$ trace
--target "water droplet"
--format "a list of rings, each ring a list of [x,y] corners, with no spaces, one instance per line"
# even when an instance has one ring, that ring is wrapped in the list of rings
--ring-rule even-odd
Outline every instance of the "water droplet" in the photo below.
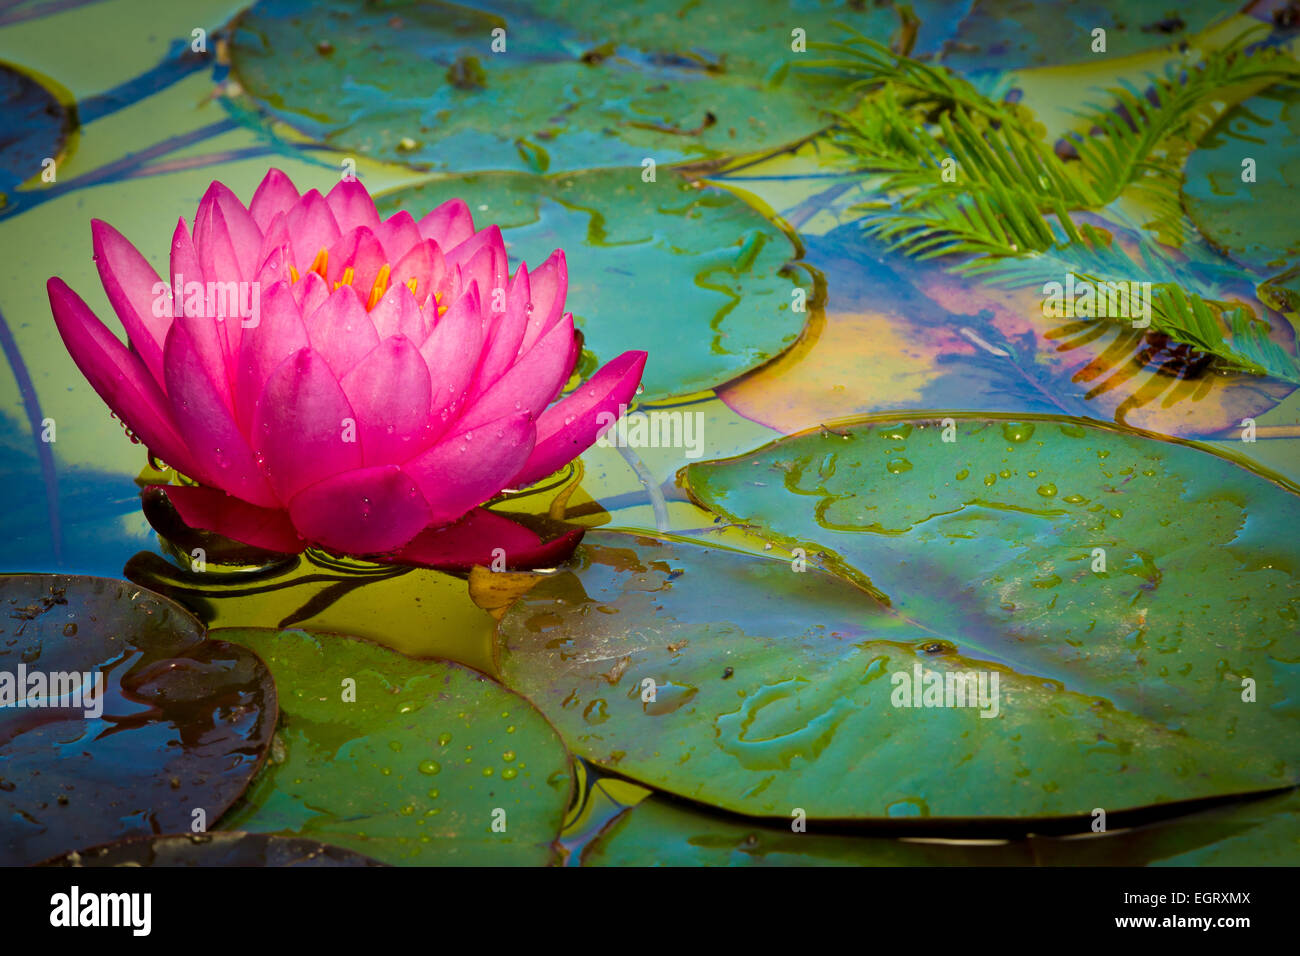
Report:
[[[1057,493],[1057,488],[1054,484],[1049,482],[1039,486],[1037,491],[1040,496],[1047,497],[1054,497]]]
[[[418,769],[421,774],[430,775],[435,775],[440,772],[441,768],[439,763],[431,759],[423,761],[418,765]]]
[[[962,469],[957,472],[955,476],[956,480],[965,480],[969,475],[969,469]]]
[[[1035,430],[1033,423],[1006,423],[1003,427],[1002,432],[1003,436],[1008,442],[1017,443],[1023,443],[1033,436]]]

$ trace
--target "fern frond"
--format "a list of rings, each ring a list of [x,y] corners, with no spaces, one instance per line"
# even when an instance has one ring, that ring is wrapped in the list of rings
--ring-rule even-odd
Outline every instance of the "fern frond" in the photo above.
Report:
[[[1222,366],[1259,375],[1268,375],[1300,385],[1300,364],[1268,336],[1266,324],[1258,321],[1241,306],[1228,307],[1225,303],[1209,301],[1195,294],[1187,295],[1176,283],[1154,287],[1152,301],[1152,328],[1215,356]]]

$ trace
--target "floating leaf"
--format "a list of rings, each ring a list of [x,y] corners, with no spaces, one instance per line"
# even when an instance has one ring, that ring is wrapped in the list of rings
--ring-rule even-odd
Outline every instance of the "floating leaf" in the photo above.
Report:
[[[358,853],[312,840],[263,834],[217,831],[130,839],[67,854],[46,862],[45,866],[76,867],[162,866],[279,867],[300,867],[379,866],[383,865]]]
[[[31,864],[68,850],[162,830],[177,832],[214,824],[243,791],[265,757],[274,725],[276,691],[266,667],[243,647],[204,638],[200,624],[173,602],[128,583],[101,578],[27,574],[0,576],[0,605],[6,614],[0,628],[0,860],[9,865]]]
[[[47,159],[60,160],[68,137],[76,126],[75,111],[64,104],[71,101],[70,97],[57,95],[28,73],[0,62],[0,114],[3,118],[4,133],[0,140],[0,207],[7,203],[7,194],[25,182],[41,176]]]
[[[270,763],[223,825],[231,829],[299,835],[343,846],[389,864],[543,865],[551,862],[571,785],[568,756],[553,729],[525,700],[479,674],[447,661],[412,660],[365,641],[293,630],[248,629],[223,629],[214,633],[258,651],[276,676],[281,695],[281,717]]]
[[[974,866],[1018,865],[1077,866],[1219,865],[1226,866],[1295,865],[1300,859],[1300,800],[1295,792],[1213,809],[1137,827],[1063,837],[1036,835],[1010,840],[941,837],[921,838],[854,835],[845,831],[829,834],[791,832],[790,826],[770,827],[652,797],[621,813],[586,849],[581,862],[591,866],[759,866],[763,865]]]
[[[1300,230],[1296,226],[1291,197],[1300,180],[1300,88],[1279,86],[1271,88],[1226,112],[1189,158],[1184,172],[1183,201],[1190,217],[1209,241],[1242,263],[1266,276],[1300,257]]]
[[[787,265],[796,253],[788,238],[757,211],[728,191],[695,184],[668,170],[658,170],[655,183],[643,182],[640,167],[541,177],[513,174],[488,174],[434,180],[386,194],[377,201],[383,215],[405,208],[417,216],[451,198],[465,198],[479,221],[502,224],[512,260],[540,264],[555,248],[565,249],[569,272],[567,303],[585,337],[584,347],[604,362],[631,348],[649,350],[641,397],[642,402],[708,389],[764,363],[796,341],[807,315],[792,308],[795,277]]]
[[[840,85],[828,79],[785,74],[801,54],[792,51],[792,25],[814,36],[833,34],[832,22],[844,18],[866,32],[888,36],[899,22],[893,9],[847,3],[805,8],[793,19],[785,2],[765,0],[748,4],[740,29],[734,8],[723,0],[705,0],[683,6],[678,0],[611,5],[600,0],[583,0],[544,10],[533,4],[498,0],[482,11],[448,3],[362,3],[357,0],[262,0],[235,21],[231,47],[232,72],[244,89],[282,119],[336,149],[435,169],[553,171],[590,167],[595,156],[605,165],[638,165],[647,156],[661,164],[709,159],[783,145],[815,133],[825,124],[820,108],[844,98]]]
[[[1063,624],[1034,645],[1033,616],[1018,632],[1013,615],[995,603],[992,621],[976,613],[978,596],[961,589],[961,575],[998,574],[999,550],[977,531],[997,515],[1016,555],[1033,550],[1034,517],[1026,510],[974,508],[952,521],[952,534],[973,537],[952,559],[959,571],[924,562],[935,546],[910,558],[904,573],[927,603],[893,612],[844,579],[798,567],[818,556],[811,542],[793,563],[670,541],[603,532],[589,533],[575,566],[536,585],[507,612],[500,625],[503,678],[543,710],[574,752],[637,782],[729,810],[789,820],[799,807],[811,818],[887,818],[907,823],[922,817],[1070,817],[1082,832],[1094,807],[1120,809],[1278,787],[1293,773],[1294,725],[1285,705],[1242,704],[1239,680],[1215,667],[1222,654],[1256,675],[1262,701],[1284,701],[1292,675],[1266,652],[1187,649],[1206,672],[1151,674],[1137,686],[1135,638],[1099,620],[1090,658]],[[733,478],[747,497],[770,495],[792,522],[816,504],[784,491],[790,472],[741,461],[688,469],[711,490]],[[982,699],[973,683],[967,707],[895,707],[897,689],[928,672],[944,683],[962,673],[986,682]],[[831,433],[807,467],[809,483],[853,480],[854,442]],[[1041,596],[1048,574],[1014,569],[991,585],[994,602],[1017,598],[1017,584]],[[1143,583],[1117,548],[1110,583],[1127,586],[1114,617],[1140,615],[1128,602]],[[1298,639],[1273,627],[1246,645],[1274,644],[1281,658]],[[1051,536],[1041,562],[1067,561],[1079,544]],[[1093,613],[1089,601],[1072,611],[1084,632]],[[1234,626],[1260,631],[1255,619],[1237,609]],[[872,434],[873,452],[892,451],[897,443]],[[928,495],[915,492],[899,501],[926,508]],[[954,606],[952,613],[922,614],[940,600]],[[880,455],[884,473],[899,455]],[[1222,736],[1230,726],[1237,736],[1225,747]],[[1218,601],[1241,603],[1231,589]],[[826,519],[843,524],[842,506]],[[1051,609],[1028,609],[1050,619]]]
[[[894,409],[962,408],[970,410],[1019,413],[1060,411],[1073,416],[1109,419],[1178,436],[1211,437],[1271,408],[1296,389],[1291,383],[1248,374],[1220,374],[1211,367],[1209,356],[1124,320],[1045,316],[1043,281],[1010,290],[991,285],[974,276],[955,276],[935,264],[900,260],[854,234],[852,225],[808,240],[807,261],[826,275],[828,294],[824,324],[813,321],[804,340],[768,366],[719,390],[720,397],[740,414],[788,433],[835,419]],[[1295,350],[1294,333],[1282,323],[1272,333],[1290,355]],[[1064,284],[1071,262],[1064,257],[1051,279]]]

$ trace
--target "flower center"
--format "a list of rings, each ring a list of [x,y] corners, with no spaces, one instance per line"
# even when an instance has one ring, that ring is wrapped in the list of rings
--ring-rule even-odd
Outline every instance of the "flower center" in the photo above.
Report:
[[[372,310],[379,302],[388,290],[391,267],[386,262],[379,270],[373,283],[365,304],[366,312]],[[328,267],[328,250],[322,246],[307,271],[316,273],[323,279],[327,279]],[[334,291],[345,285],[351,286],[354,282],[355,274],[352,267],[346,267],[341,277],[333,283]],[[433,293],[439,319],[449,308],[441,303],[441,294]],[[418,279],[412,276],[406,283],[413,295],[417,295]],[[292,284],[300,280],[301,276],[292,264],[289,269]]]

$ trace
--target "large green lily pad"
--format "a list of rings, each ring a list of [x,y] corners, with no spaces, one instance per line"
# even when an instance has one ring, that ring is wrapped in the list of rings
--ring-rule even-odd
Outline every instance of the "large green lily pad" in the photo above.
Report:
[[[886,41],[900,21],[892,8],[840,0],[793,11],[782,0],[756,0],[740,11],[725,0],[647,0],[617,4],[588,0],[550,7],[500,0],[478,9],[447,3],[262,0],[236,20],[232,36],[232,70],[245,90],[285,121],[336,149],[438,170],[512,169],[542,172],[605,165],[637,165],[647,156],[662,164],[744,153],[800,140],[826,125],[822,107],[846,103],[839,84],[782,71],[804,54],[792,52],[792,29],[804,29],[808,40],[836,38],[835,19]],[[495,30],[504,31],[504,51],[492,52]]]
[[[451,198],[466,199],[479,225],[501,224],[512,260],[538,265],[557,247],[565,251],[570,276],[566,304],[585,337],[584,347],[604,362],[629,349],[649,350],[641,399],[647,401],[709,389],[767,362],[797,340],[808,314],[792,308],[797,275],[787,265],[796,253],[788,238],[751,206],[727,190],[694,183],[669,170],[657,170],[655,182],[644,182],[640,167],[540,177],[523,174],[490,174],[443,178],[387,193],[377,201],[383,215],[405,208],[417,216]]]
[[[212,826],[243,791],[266,756],[274,724],[277,694],[266,667],[248,650],[220,641],[204,640],[201,625],[178,605],[128,582],[77,576],[25,574],[0,576],[0,798],[0,864],[27,865],[73,849],[156,832],[187,832]]]
[[[1180,671],[1146,677],[1151,693],[1134,693],[1134,664],[1111,676],[1136,639],[1098,629],[1090,653],[1057,628],[1040,651],[973,613],[953,614],[972,630],[939,632],[885,606],[847,580],[787,561],[626,534],[591,532],[579,550],[576,567],[542,580],[506,613],[500,625],[502,678],[543,709],[575,752],[634,781],[740,813],[793,820],[799,808],[811,818],[887,818],[905,825],[922,817],[1078,817],[1077,830],[1087,830],[1090,813],[1277,787],[1290,778],[1295,737],[1286,701],[1288,665],[1267,655],[1215,649],[1205,675]],[[980,706],[904,707],[894,695],[920,673],[984,675],[986,694]],[[970,612],[974,601],[952,577],[916,558],[906,570],[916,589]],[[1216,656],[1228,656],[1258,677],[1262,704],[1241,704],[1238,684],[1213,668]],[[1028,514],[1003,510],[1016,555],[1033,548]],[[730,465],[751,481],[783,487],[784,474],[746,463]],[[810,467],[852,475],[844,439],[839,463],[823,451]],[[996,542],[986,541],[982,560],[965,554],[965,567],[996,568]],[[1144,579],[1116,566],[1131,599]],[[816,503],[782,498],[779,507],[791,515]],[[1218,712],[1194,724],[1189,712],[1213,702]],[[981,522],[976,512],[955,531],[968,536]],[[997,594],[1012,591],[1018,578],[998,584]],[[1080,679],[1072,680],[1062,661],[1075,663]],[[980,622],[1001,644],[972,629]],[[813,544],[794,559],[818,557]]]
[[[1300,230],[1296,226],[1292,195],[1300,182],[1300,89],[1277,85],[1227,111],[1188,159],[1184,172],[1183,199],[1185,207],[1203,235],[1227,254],[1265,276],[1294,261],[1300,253]],[[1245,160],[1253,160],[1254,182],[1243,181]]]
[[[409,659],[377,645],[339,635],[316,635],[305,631],[240,628],[213,632],[258,651],[276,676],[281,696],[281,715],[270,763],[222,825],[230,829],[303,836],[344,847],[389,864],[544,865],[552,860],[571,785],[569,759],[553,728],[524,700],[474,671],[446,661]]]

